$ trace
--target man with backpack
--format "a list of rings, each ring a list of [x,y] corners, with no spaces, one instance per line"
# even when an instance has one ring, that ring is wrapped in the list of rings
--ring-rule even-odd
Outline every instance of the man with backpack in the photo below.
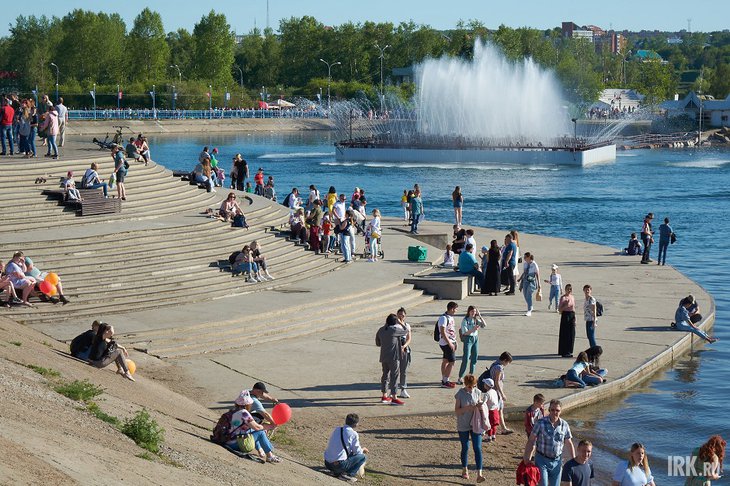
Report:
[[[331,434],[327,447],[324,453],[324,463],[326,468],[344,481],[353,482],[357,481],[356,477],[361,468],[363,468],[367,459],[368,449],[361,447],[358,434],[355,430],[359,423],[359,416],[354,413],[346,415],[345,425],[341,427],[336,427]]]
[[[455,360],[455,354],[457,347],[455,323],[454,316],[459,305],[455,302],[451,301],[447,305],[447,309],[445,313],[439,317],[434,330],[434,340],[438,342],[443,354],[441,366],[441,386],[444,388],[455,388],[456,384],[450,381],[450,376],[454,366]]]

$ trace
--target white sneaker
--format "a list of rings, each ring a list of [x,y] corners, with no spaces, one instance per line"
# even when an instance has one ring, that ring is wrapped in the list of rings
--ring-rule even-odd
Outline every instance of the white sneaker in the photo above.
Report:
[[[527,317],[531,316],[532,312],[533,311],[529,310],[525,313],[525,316],[529,316]]]
[[[401,389],[401,390],[398,396],[400,398],[410,398],[410,396],[407,392],[406,389]]]
[[[267,272],[265,275],[269,280],[274,280],[274,277]]]

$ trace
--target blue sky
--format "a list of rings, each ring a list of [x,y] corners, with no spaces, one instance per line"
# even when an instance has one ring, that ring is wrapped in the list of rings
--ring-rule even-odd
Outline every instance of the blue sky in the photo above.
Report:
[[[585,0],[523,0],[519,1],[459,0],[451,2],[428,0],[269,0],[270,22],[272,27],[277,28],[279,19],[295,16],[311,15],[328,25],[337,25],[348,21],[361,22],[365,20],[398,22],[412,20],[441,29],[452,28],[459,19],[478,19],[491,29],[503,24],[513,27],[529,26],[543,29],[559,26],[562,20],[571,20],[580,25],[589,24],[597,25],[605,29],[654,30],[676,31],[687,28],[690,17],[692,31],[710,31],[730,29],[730,1],[697,0],[692,2],[673,0],[613,0],[607,1]],[[214,6],[216,11],[225,13],[233,29],[240,33],[247,33],[256,23],[260,28],[266,25],[266,0],[217,0],[213,2],[185,0],[127,0],[121,1],[93,0],[35,0],[31,2],[4,1],[2,11],[5,21],[0,26],[0,36],[9,35],[9,26],[18,15],[50,15],[62,16],[75,8],[118,13],[124,18],[129,30],[135,16],[146,6],[161,13],[166,31],[171,31],[181,27],[191,30],[195,23]]]

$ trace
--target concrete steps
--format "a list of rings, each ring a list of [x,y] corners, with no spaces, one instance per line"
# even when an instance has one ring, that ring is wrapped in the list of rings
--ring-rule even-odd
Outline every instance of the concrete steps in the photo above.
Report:
[[[389,289],[379,289],[364,298],[356,292],[337,303],[321,302],[306,312],[299,308],[292,315],[293,308],[283,315],[249,315],[235,320],[222,323],[208,323],[203,327],[157,331],[153,333],[131,333],[123,336],[124,340],[132,343],[134,348],[160,358],[173,358],[238,349],[278,340],[295,338],[336,328],[366,322],[373,322],[375,316],[385,316],[399,306],[415,306],[432,300],[433,296],[428,296],[407,286],[400,285]],[[357,301],[361,305],[352,305]]]

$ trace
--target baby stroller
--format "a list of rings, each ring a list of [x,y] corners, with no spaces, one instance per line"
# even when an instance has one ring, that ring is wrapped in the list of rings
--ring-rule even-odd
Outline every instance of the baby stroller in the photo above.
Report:
[[[365,243],[363,253],[363,258],[372,258],[371,251],[370,241],[371,235],[369,231],[365,235]],[[384,253],[382,249],[382,245],[381,243],[382,239],[382,235],[375,239],[378,241],[376,245],[377,253],[376,257],[380,259],[384,259]]]

